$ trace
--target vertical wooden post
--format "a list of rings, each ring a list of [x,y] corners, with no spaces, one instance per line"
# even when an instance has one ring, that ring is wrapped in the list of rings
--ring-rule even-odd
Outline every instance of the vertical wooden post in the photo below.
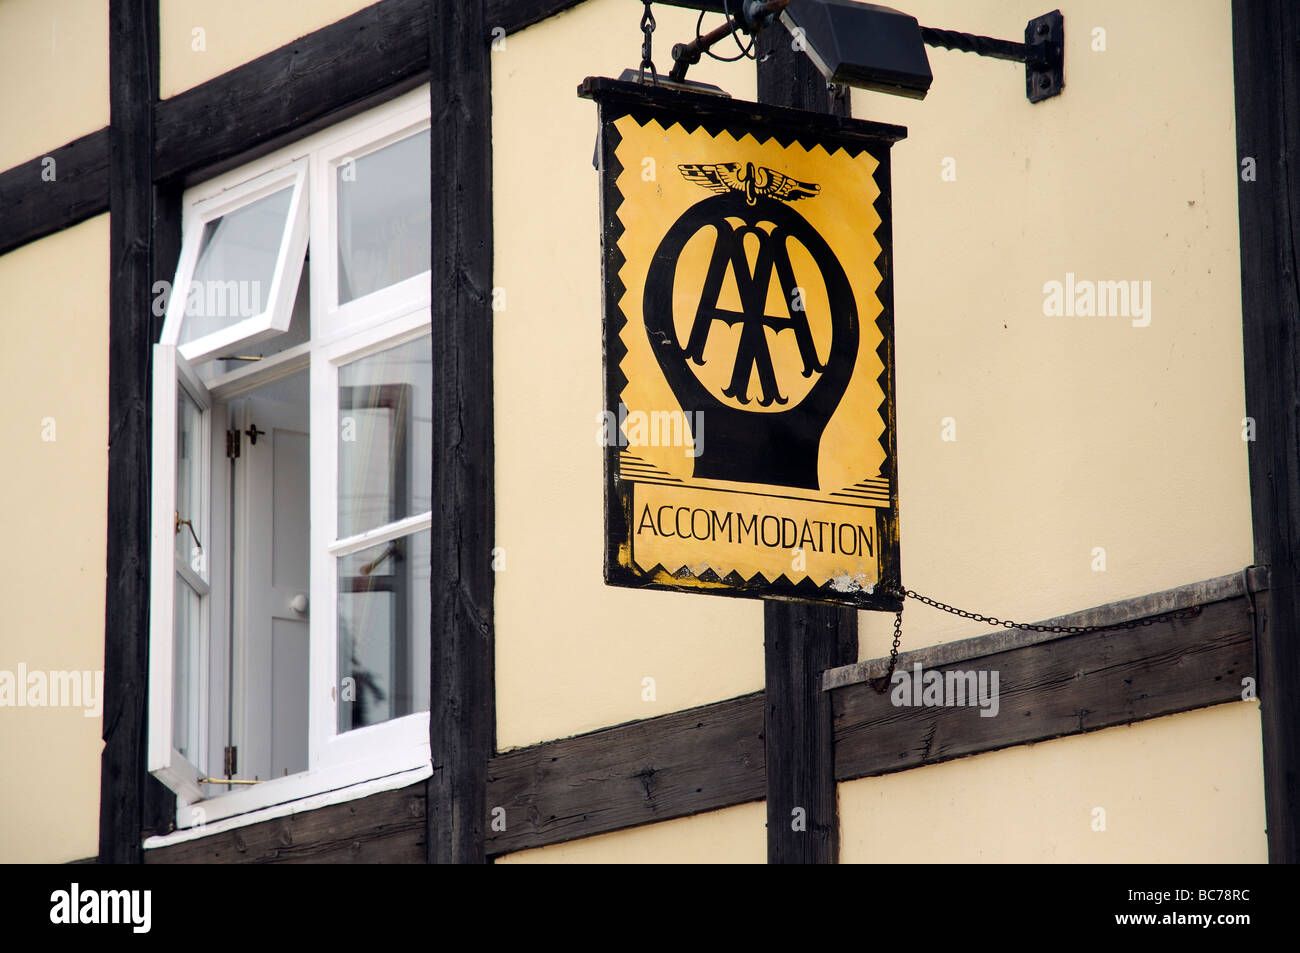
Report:
[[[430,863],[485,863],[486,796],[488,764],[495,742],[492,548],[494,544],[493,359],[490,51],[484,0],[429,0],[431,90],[433,427],[432,624],[430,736],[433,772],[427,787],[427,852]]]
[[[1246,411],[1253,420],[1254,440],[1248,444],[1256,564],[1270,566],[1270,589],[1260,596],[1256,628],[1269,860],[1274,863],[1300,863],[1300,591],[1300,435],[1297,431],[1296,410],[1300,397],[1300,280],[1296,268],[1300,226],[1300,55],[1300,13],[1289,0],[1234,0],[1232,9],[1238,155],[1239,216]]]
[[[821,674],[825,669],[857,661],[858,646],[856,610],[769,600],[765,605],[765,740],[767,783],[767,838],[769,863],[837,863],[839,832],[837,808],[830,696],[820,690]],[[805,53],[794,50],[789,33],[777,25],[759,34],[758,98],[762,102],[842,115],[849,115],[848,91],[836,97]]]
[[[150,386],[152,339],[152,108],[158,92],[157,0],[109,0],[109,38],[110,152],[109,162],[110,245],[108,486],[103,731],[105,746],[101,759],[99,862],[131,863],[140,861],[142,821],[146,813],[155,813],[159,802],[146,771],[150,508]]]

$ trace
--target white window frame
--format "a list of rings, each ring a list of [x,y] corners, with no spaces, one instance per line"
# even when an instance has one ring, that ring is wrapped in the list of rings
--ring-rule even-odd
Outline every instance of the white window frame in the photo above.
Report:
[[[196,448],[200,453],[202,527],[211,530],[210,488],[212,469],[210,458],[212,402],[207,388],[171,344],[154,347],[151,540],[150,677],[147,769],[186,800],[197,800],[202,794],[197,782],[202,775],[197,766],[179,752],[173,735],[175,575],[184,571],[191,586],[201,593],[199,645],[195,655],[201,666],[207,657],[211,595],[210,560],[208,578],[176,564],[175,549],[176,526],[177,408],[179,393],[183,389],[200,409],[201,420]],[[206,762],[207,706],[206,691],[198,701],[200,763]]]
[[[430,528],[431,510],[344,540],[337,540],[338,380],[339,366],[431,333],[430,275],[428,271],[338,307],[335,185],[339,164],[429,128],[429,90],[426,86],[187,191],[184,202],[186,240],[155,369],[152,611],[150,645],[149,770],[177,793],[177,828],[190,828],[225,819],[253,818],[273,806],[351,789],[363,797],[369,782],[431,767],[427,710],[341,733],[337,732],[337,558],[350,552]],[[211,713],[215,693],[228,690],[231,673],[222,669],[215,627],[230,625],[223,607],[229,595],[228,481],[224,474],[224,427],[211,424],[227,402],[304,368],[309,371],[311,472],[310,605],[320,608],[309,615],[308,769],[300,773],[218,793],[216,786],[198,786],[199,768],[180,756],[173,743],[173,615],[176,387],[183,386],[202,402],[210,459],[205,469],[210,546],[209,579],[214,598],[204,598],[201,657],[205,666],[203,713]],[[197,242],[206,221],[275,188],[292,177],[297,184],[293,206],[303,209],[303,251],[311,238],[311,340],[227,373],[189,366],[219,354],[222,349],[253,338],[214,334],[194,342],[189,354],[177,344],[188,279],[193,272]],[[276,308],[286,329],[301,271],[292,275],[292,255],[277,266]],[[214,724],[201,733],[209,751],[221,733]],[[274,330],[251,328],[258,337]],[[281,256],[293,250],[292,235]],[[169,585],[161,584],[166,567]]]
[[[365,126],[350,130],[332,139],[321,148],[313,178],[312,195],[313,206],[325,211],[311,219],[312,246],[331,249],[326,261],[315,261],[310,275],[313,309],[321,302],[319,326],[313,325],[313,333],[320,332],[324,338],[350,334],[357,329],[359,321],[364,324],[405,312],[430,300],[430,275],[425,272],[341,305],[338,301],[338,280],[337,228],[338,210],[336,185],[338,169],[350,160],[358,160],[389,145],[431,128],[427,97],[423,101],[403,102]]]
[[[186,203],[184,235],[176,279],[168,302],[161,343],[177,346],[182,357],[196,364],[237,345],[257,342],[288,329],[308,241],[308,207],[307,182],[309,163],[305,158],[249,178],[246,174],[233,185],[205,198]],[[208,223],[287,187],[293,190],[265,307],[258,313],[184,344],[179,343],[199,255],[202,236]]]

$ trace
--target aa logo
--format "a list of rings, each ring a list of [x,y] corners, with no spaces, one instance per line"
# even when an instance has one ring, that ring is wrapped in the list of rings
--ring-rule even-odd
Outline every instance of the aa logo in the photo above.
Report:
[[[703,412],[709,422],[710,445],[694,462],[694,477],[818,489],[818,457],[822,434],[844,395],[857,361],[859,330],[857,308],[846,272],[828,244],[809,222],[785,203],[819,196],[820,187],[753,164],[680,165],[683,177],[719,194],[687,208],[659,243],[646,279],[643,317],[656,358],[683,411]]]

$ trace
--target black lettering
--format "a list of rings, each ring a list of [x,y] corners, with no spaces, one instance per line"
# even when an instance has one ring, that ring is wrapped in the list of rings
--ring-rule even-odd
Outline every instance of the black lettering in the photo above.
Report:
[[[839,543],[841,552],[845,555],[855,555],[857,550],[857,538],[854,526],[847,524],[839,524],[838,529]],[[845,546],[845,531],[848,530],[848,536],[849,546]]]
[[[641,534],[648,525],[652,534],[658,535],[653,521],[650,514],[650,510],[647,503],[643,509],[643,513],[638,525],[637,534]]]
[[[664,510],[672,510],[672,505],[664,505],[659,507],[657,514],[657,519],[659,535],[664,536],[672,536],[673,534],[666,533],[663,529],[662,522],[662,514]]]

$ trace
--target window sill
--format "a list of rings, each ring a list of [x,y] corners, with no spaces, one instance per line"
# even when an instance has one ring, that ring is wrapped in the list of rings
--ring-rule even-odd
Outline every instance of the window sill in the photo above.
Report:
[[[145,840],[143,846],[146,850],[166,847],[235,829],[263,821],[305,812],[332,805],[362,798],[375,794],[404,787],[428,778],[433,774],[431,764],[427,763],[420,767],[373,779],[271,806],[228,817],[209,823],[177,830],[169,834],[151,836]]]

